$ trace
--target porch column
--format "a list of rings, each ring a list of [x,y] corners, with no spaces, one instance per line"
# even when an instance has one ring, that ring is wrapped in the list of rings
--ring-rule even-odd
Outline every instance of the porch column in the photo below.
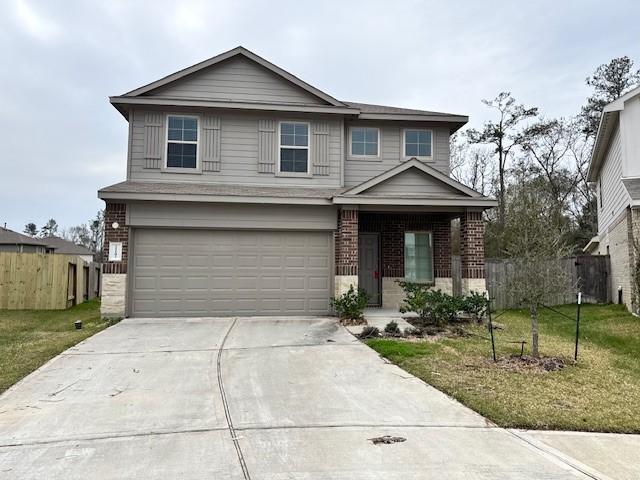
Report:
[[[460,248],[462,279],[462,294],[466,295],[473,291],[481,293],[486,292],[486,286],[484,268],[484,225],[481,211],[465,211],[460,218]]]
[[[106,318],[124,317],[125,313],[127,274],[128,248],[129,237],[126,222],[126,213],[127,205],[123,203],[113,203],[107,202],[105,207],[104,218],[105,227],[103,249],[103,258],[101,282],[101,317]],[[109,260],[110,243],[119,243],[121,248],[121,259],[113,261]]]
[[[338,213],[338,226],[335,236],[335,295],[337,296],[346,292],[352,284],[356,289],[358,286],[358,210],[353,207],[342,207]]]

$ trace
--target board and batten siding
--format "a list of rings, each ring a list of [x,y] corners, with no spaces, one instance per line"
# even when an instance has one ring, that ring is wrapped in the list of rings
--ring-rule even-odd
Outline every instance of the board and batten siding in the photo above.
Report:
[[[166,86],[160,87],[146,94],[173,98],[217,100],[244,102],[261,102],[272,103],[326,105],[326,102],[321,99],[246,58],[235,57],[211,67],[190,75]]]
[[[433,160],[424,162],[449,176],[449,132],[448,128],[410,124],[404,125],[392,124],[379,124],[369,122],[346,125],[345,133],[345,168],[344,179],[345,187],[355,186],[396,166],[404,160],[402,153],[402,136],[404,128],[428,129],[433,131]],[[362,126],[380,128],[380,157],[373,159],[363,159],[351,157],[350,152],[350,134],[348,129],[352,126]]]
[[[273,116],[245,113],[216,113],[191,111],[183,114],[200,115],[200,126],[199,161],[202,172],[175,172],[163,171],[166,153],[166,112],[161,113],[135,110],[130,114],[131,136],[129,159],[129,180],[207,183],[227,183],[263,185],[340,186],[341,178],[341,163],[343,152],[342,137],[343,119],[331,118],[312,119],[286,116]],[[311,123],[310,140],[310,177],[279,176],[276,172],[278,155],[278,125],[279,121],[302,121]],[[160,137],[160,161],[149,162],[149,151],[157,157],[156,149],[149,146],[148,140],[157,142]],[[161,119],[162,127],[157,126]]]
[[[629,204],[630,200],[629,194],[621,180],[622,176],[622,144],[619,125],[611,139],[603,165],[600,174],[599,188],[601,189],[601,197],[598,198],[598,230],[600,235],[604,235],[613,222],[617,219]],[[600,198],[602,198],[602,207],[600,204]]]

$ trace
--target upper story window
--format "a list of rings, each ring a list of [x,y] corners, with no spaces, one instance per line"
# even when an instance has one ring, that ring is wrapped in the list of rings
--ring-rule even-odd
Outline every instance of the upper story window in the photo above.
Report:
[[[432,131],[428,130],[410,129],[404,129],[403,150],[404,158],[410,158],[414,157],[419,158],[432,158]]]
[[[361,127],[352,127],[350,131],[351,133],[351,150],[350,152],[351,156],[362,157],[377,157],[379,154],[379,128]]]
[[[168,120],[167,147],[167,160],[166,164],[167,168],[188,168],[195,169],[197,165],[198,133],[198,118],[191,116],[181,116],[169,115]]]
[[[279,172],[300,173],[305,174],[309,172],[308,164],[309,158],[309,124],[298,122],[280,122],[280,163]]]
[[[405,280],[410,282],[425,283],[430,283],[434,281],[433,260],[433,237],[431,232],[405,232],[404,247],[404,258]]]

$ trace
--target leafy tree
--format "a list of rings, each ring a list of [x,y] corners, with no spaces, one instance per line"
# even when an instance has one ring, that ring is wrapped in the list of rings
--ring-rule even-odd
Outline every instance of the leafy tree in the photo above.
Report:
[[[47,237],[56,236],[58,232],[58,224],[54,218],[48,220],[46,224],[41,227],[40,232],[40,237],[43,238]]]
[[[498,225],[504,225],[505,217],[505,196],[507,184],[507,163],[512,150],[522,142],[522,122],[538,115],[538,108],[528,108],[521,104],[517,104],[510,92],[502,92],[492,100],[481,100],[484,104],[498,111],[498,120],[486,122],[481,130],[471,129],[467,131],[467,137],[471,143],[488,144],[494,146],[494,152],[497,156],[498,176]]]
[[[618,98],[633,87],[640,83],[640,70],[633,70],[634,62],[626,56],[615,58],[608,63],[600,65],[595,71],[594,74],[586,79],[586,84],[593,88],[593,94],[587,98],[587,103],[582,107],[580,115],[583,133],[588,137],[595,137],[598,129],[601,113],[604,107],[609,103]]]
[[[564,268],[563,259],[570,254],[571,250],[567,244],[564,232],[558,228],[556,213],[541,194],[539,187],[525,179],[521,179],[510,190],[506,230],[509,234],[506,243],[505,251],[512,264],[512,270],[503,286],[516,303],[528,307],[531,319],[532,353],[534,357],[539,357],[538,307],[548,298],[567,291],[570,287],[570,281]]]
[[[23,233],[32,237],[34,237],[38,235],[38,230],[36,224],[32,222],[26,224]]]

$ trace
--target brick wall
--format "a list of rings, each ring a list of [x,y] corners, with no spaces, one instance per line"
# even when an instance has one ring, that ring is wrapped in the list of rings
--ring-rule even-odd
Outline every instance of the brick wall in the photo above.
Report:
[[[103,265],[103,273],[111,274],[112,273],[127,273],[128,245],[128,228],[126,225],[126,204],[120,203],[111,203],[107,202],[104,215],[105,221],[105,228],[103,250],[103,257],[106,261]],[[109,242],[122,242],[122,261],[116,262],[108,262],[109,248]],[[120,226],[116,229],[113,228],[114,221]]]
[[[461,216],[460,223],[460,250],[462,273],[462,278],[471,278],[480,279],[484,278],[484,225],[481,212],[466,212]]]
[[[451,271],[451,216],[447,214],[401,213],[369,213],[360,213],[359,231],[365,233],[380,233],[381,240],[382,272],[382,277],[404,277],[404,232],[409,231],[432,231],[434,242],[434,276],[448,278],[452,276]]]
[[[334,235],[335,241],[335,253],[336,275],[358,275],[358,210],[343,209],[338,212],[338,228]]]

